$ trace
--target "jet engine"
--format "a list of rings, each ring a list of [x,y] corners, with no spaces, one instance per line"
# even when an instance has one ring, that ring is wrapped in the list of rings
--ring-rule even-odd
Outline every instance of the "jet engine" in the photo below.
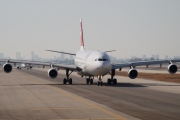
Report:
[[[9,73],[12,71],[12,65],[7,63],[6,62],[3,66],[4,72]]]
[[[134,79],[138,76],[138,71],[134,68],[133,68],[129,70],[128,73],[129,78]]]
[[[172,74],[175,74],[176,73],[178,69],[176,65],[172,64],[169,64],[168,67],[168,72]]]
[[[58,74],[57,70],[53,68],[52,68],[48,70],[48,76],[52,79],[56,78]]]

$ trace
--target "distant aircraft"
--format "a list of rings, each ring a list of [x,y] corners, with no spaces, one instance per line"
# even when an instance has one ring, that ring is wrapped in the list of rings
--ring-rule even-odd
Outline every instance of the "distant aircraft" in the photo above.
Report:
[[[63,83],[66,84],[67,82],[72,85],[72,78],[70,78],[71,73],[75,71],[77,72],[77,74],[83,77],[84,75],[86,78],[86,83],[89,84],[93,84],[93,80],[96,76],[98,79],[97,85],[103,86],[102,78],[107,74],[109,74],[112,76],[107,81],[108,84],[117,84],[117,79],[114,78],[115,74],[115,70],[117,69],[121,70],[123,68],[128,67],[130,68],[128,72],[128,74],[129,78],[134,79],[138,76],[138,72],[135,67],[138,66],[146,65],[146,66],[150,65],[157,64],[169,63],[168,68],[169,73],[173,74],[177,72],[178,69],[174,62],[180,62],[180,60],[167,60],[147,61],[133,62],[129,63],[115,64],[111,64],[111,60],[108,54],[106,53],[111,52],[115,50],[105,51],[98,51],[100,50],[92,51],[86,51],[84,48],[83,32],[82,23],[82,19],[80,19],[80,50],[77,51],[76,54],[72,53],[63,52],[51,50],[46,50],[48,51],[66,54],[73,55],[75,56],[75,65],[70,65],[54,63],[49,62],[35,61],[22,61],[9,59],[7,60],[0,60],[0,61],[4,61],[6,62],[3,66],[3,68],[6,73],[10,73],[12,70],[12,65],[9,63],[14,63],[14,64],[18,63],[22,63],[32,65],[37,65],[48,66],[52,67],[48,70],[48,76],[53,79],[57,77],[58,73],[57,69],[61,68],[66,70],[66,78],[64,78]]]
[[[24,64],[26,63],[21,63],[21,64],[16,66],[17,69],[21,69],[24,68],[28,69],[32,69],[32,66],[30,65]]]

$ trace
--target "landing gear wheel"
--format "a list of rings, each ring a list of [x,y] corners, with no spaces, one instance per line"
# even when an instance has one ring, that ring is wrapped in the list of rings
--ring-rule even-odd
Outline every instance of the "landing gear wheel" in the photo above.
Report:
[[[111,79],[108,78],[107,83],[110,84],[111,84]]]
[[[103,82],[101,80],[100,85],[103,86]]]
[[[91,77],[90,81],[90,84],[93,84],[93,79]]]
[[[64,77],[63,84],[66,84],[67,83],[67,79],[65,78]]]
[[[97,86],[102,86],[103,84],[103,82],[102,81],[98,81]]]
[[[69,84],[72,84],[72,78],[69,79]]]
[[[109,84],[113,83],[115,86],[117,83],[117,79],[114,78],[115,74],[115,69],[111,69],[110,76],[111,74],[111,78],[108,78],[107,83]]]
[[[116,85],[117,83],[117,79],[113,79],[113,84]]]
[[[97,84],[98,87],[100,85],[100,81],[98,81]]]
[[[89,80],[90,81],[88,77],[86,80],[86,84],[89,84]]]
[[[74,71],[71,71],[69,74],[69,69],[66,69],[66,78],[64,78],[63,83],[64,84],[66,84],[68,82],[70,84],[72,84],[72,78],[69,78],[70,74]]]

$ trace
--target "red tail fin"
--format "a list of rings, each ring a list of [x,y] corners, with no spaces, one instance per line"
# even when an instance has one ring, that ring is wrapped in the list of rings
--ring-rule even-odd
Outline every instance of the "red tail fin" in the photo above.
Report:
[[[84,50],[84,46],[83,33],[82,23],[82,19],[80,19],[80,50]]]

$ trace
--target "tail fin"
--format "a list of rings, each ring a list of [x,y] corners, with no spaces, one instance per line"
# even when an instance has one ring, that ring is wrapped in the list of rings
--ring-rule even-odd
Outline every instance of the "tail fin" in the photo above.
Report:
[[[80,19],[80,50],[83,50],[84,52],[84,46],[83,33],[82,23],[82,19]]]

